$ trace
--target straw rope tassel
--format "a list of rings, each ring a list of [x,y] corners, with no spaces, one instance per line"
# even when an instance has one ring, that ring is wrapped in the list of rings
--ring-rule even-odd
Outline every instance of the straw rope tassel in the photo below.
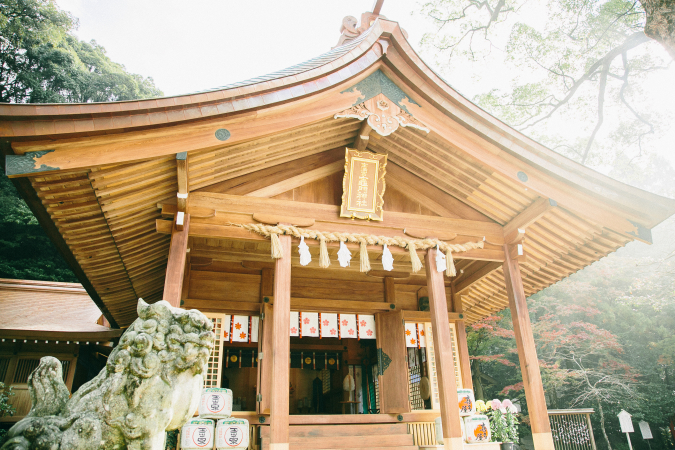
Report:
[[[330,260],[327,248],[326,240],[323,236],[320,239],[320,248],[319,267],[322,268],[327,268],[331,265]]]
[[[417,253],[415,243],[409,240],[408,244],[408,248],[412,266],[412,272],[416,273],[422,269],[422,264]]]
[[[451,249],[449,247],[446,251],[446,262],[447,264],[446,275],[450,277],[455,277],[457,274]]]
[[[367,248],[365,240],[360,242],[360,272],[366,273],[371,270]]]
[[[278,234],[274,233],[270,233],[271,239],[271,248],[272,258],[277,259],[279,259],[283,257],[283,253]]]

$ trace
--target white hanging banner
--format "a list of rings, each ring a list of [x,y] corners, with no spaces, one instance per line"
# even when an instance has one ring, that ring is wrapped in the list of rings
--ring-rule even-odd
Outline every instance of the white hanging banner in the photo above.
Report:
[[[375,326],[375,322],[374,315],[358,315],[358,335],[360,339],[376,339]]]
[[[306,312],[302,312],[302,320],[301,329],[303,337],[319,337],[319,330],[318,313]]]
[[[417,323],[405,323],[405,331],[406,347],[418,347],[417,334]]]
[[[295,311],[291,311],[290,314],[290,336],[299,336],[299,312]]]
[[[339,314],[339,324],[340,338],[357,338],[357,333],[356,314]]]
[[[226,342],[230,341],[231,319],[231,315],[224,315],[221,324],[222,335],[222,339],[225,343]]]
[[[324,338],[328,337],[337,338],[338,336],[338,314],[332,313],[320,313],[320,325],[321,337]]]
[[[420,348],[426,348],[426,347],[425,324],[423,323],[419,323],[417,324],[418,336],[418,341],[419,339],[418,346]]]
[[[249,330],[249,316],[234,315],[232,318],[232,337],[231,342],[248,342]]]
[[[250,342],[258,342],[259,334],[259,316],[252,316],[251,319],[250,340]]]

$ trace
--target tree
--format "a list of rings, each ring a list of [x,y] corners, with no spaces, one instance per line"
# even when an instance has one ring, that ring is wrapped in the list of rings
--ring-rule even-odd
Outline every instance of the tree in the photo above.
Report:
[[[493,50],[502,49],[507,63],[518,70],[510,89],[489,89],[475,97],[476,102],[514,127],[533,136],[558,151],[582,163],[598,166],[617,157],[616,143],[620,149],[619,154],[630,152],[631,156],[643,156],[646,137],[657,133],[667,125],[640,102],[640,87],[650,73],[666,67],[675,55],[675,11],[672,0],[549,0],[547,4],[538,6],[524,0],[432,0],[424,3],[422,10],[436,25],[436,31],[425,36],[422,45],[447,67],[456,67],[459,62],[474,61],[489,56],[496,59]],[[601,129],[611,121],[614,129],[606,131],[605,142],[597,143]],[[672,55],[654,48],[655,40],[659,42]],[[566,123],[564,135],[558,134],[554,129]]]
[[[96,102],[128,100],[161,96],[162,92],[155,87],[152,79],[128,73],[123,65],[113,62],[106,56],[105,49],[94,42],[89,43],[81,42],[70,33],[77,25],[77,20],[68,13],[58,9],[53,0],[1,0],[0,5],[0,102],[33,103]]]
[[[0,101],[17,103],[56,102],[97,102],[136,99],[161,96],[162,92],[154,86],[153,79],[126,72],[123,65],[110,61],[104,48],[93,41],[89,43],[80,41],[70,33],[77,27],[77,20],[68,13],[59,9],[53,0],[0,0]],[[0,277],[73,282],[78,281],[68,267],[12,184],[3,173],[0,177]]]

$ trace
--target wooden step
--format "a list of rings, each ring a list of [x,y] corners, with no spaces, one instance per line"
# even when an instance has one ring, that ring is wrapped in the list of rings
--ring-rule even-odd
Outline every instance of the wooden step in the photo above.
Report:
[[[407,426],[403,423],[387,423],[383,424],[326,425],[290,425],[289,430],[289,450],[351,450],[355,449],[388,450],[419,450],[413,443],[413,436],[407,433]],[[270,427],[261,427],[262,450],[269,450],[269,443]]]
[[[396,434],[407,435],[407,427],[405,423],[390,423],[388,424],[366,424],[344,425],[291,425],[289,428],[289,437],[326,437],[349,436],[398,435]],[[260,435],[264,438],[269,436],[270,430],[270,426],[262,426]]]

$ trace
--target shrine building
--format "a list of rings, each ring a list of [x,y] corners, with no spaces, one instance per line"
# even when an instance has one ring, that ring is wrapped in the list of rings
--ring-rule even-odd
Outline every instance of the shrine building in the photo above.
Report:
[[[271,74],[200,93],[147,100],[81,104],[0,104],[0,141],[5,158],[5,170],[103,315],[112,329],[128,327],[135,319],[138,298],[153,302],[163,299],[178,307],[199,309],[212,319],[217,338],[206,377],[206,386],[232,388],[236,415],[247,418],[255,430],[252,449],[323,448],[317,439],[347,448],[417,449],[435,439],[433,421],[442,417],[444,448],[457,450],[463,447],[456,389],[473,387],[465,327],[506,307],[511,310],[535,450],[554,450],[526,298],[578,271],[632,241],[651,242],[651,229],[675,213],[675,201],[620,183],[564,157],[516,131],[464,98],[427,66],[414,51],[399,24],[380,15],[381,0],[359,19],[345,17],[337,47],[313,59]],[[355,384],[345,393],[343,382],[349,373]]]

